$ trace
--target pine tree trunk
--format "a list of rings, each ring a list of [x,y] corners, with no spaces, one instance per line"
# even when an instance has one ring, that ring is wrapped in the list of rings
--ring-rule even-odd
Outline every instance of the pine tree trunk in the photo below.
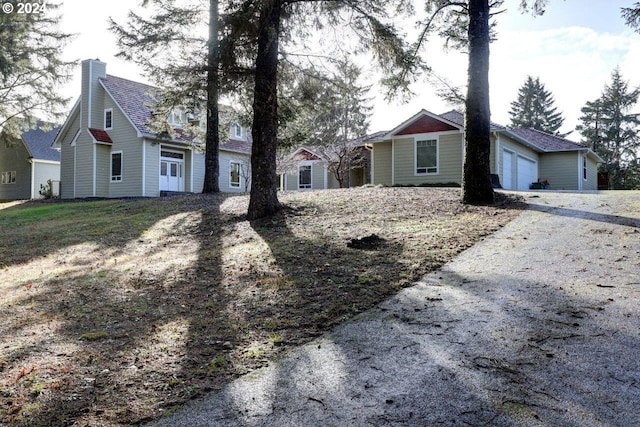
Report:
[[[276,154],[277,142],[277,83],[278,49],[282,0],[265,0],[260,16],[255,75],[255,85],[253,109],[254,114],[252,132],[253,139],[251,160],[252,178],[249,206],[247,215],[249,220],[270,216],[281,209],[277,196]]]
[[[219,52],[218,29],[218,0],[210,0],[209,21],[209,31],[207,68],[207,110],[206,114],[207,120],[205,143],[205,171],[203,193],[214,193],[219,192],[219,163],[218,159],[219,145],[219,112],[218,107],[219,87]]]
[[[494,199],[494,193],[491,182],[490,171],[490,112],[488,75],[489,69],[489,7],[488,0],[469,0],[469,27],[468,31],[469,43],[468,91],[466,101],[465,128],[465,153],[462,188],[462,202],[468,204],[477,204],[492,203]]]

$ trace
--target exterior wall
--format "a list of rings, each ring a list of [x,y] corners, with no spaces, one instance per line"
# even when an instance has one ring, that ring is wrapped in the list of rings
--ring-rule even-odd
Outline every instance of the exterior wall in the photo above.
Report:
[[[109,197],[111,196],[109,192],[110,188],[110,182],[111,172],[110,168],[111,164],[111,148],[109,145],[95,144],[96,168],[96,179],[95,190],[96,188],[95,197]],[[123,167],[125,161],[123,157]],[[124,181],[124,174],[123,179]]]
[[[0,184],[0,200],[10,200],[27,199],[31,198],[31,165],[29,162],[29,153],[21,140],[16,140],[14,144],[7,145],[4,143],[0,143],[0,172],[10,172],[15,171],[15,183],[5,184]]]
[[[492,133],[490,137],[490,172],[491,174],[495,174],[496,168],[496,138],[495,134]]]
[[[316,190],[317,189],[326,189],[325,178],[325,164],[321,162],[315,162],[312,166],[312,189]],[[328,175],[328,170],[327,173]]]
[[[196,150],[192,150],[193,179],[193,193],[202,193],[204,185],[205,165],[205,157],[204,153],[201,153]],[[220,151],[218,155],[221,155]]]
[[[49,179],[53,181],[60,181],[60,164],[58,163],[34,161],[32,165],[33,171],[32,193],[31,198],[42,198],[39,192],[42,185],[46,186]],[[53,183],[54,195],[60,195],[55,192],[55,185]]]
[[[96,106],[93,116],[100,121],[93,126],[104,130],[104,109],[112,109],[112,129],[106,131],[113,141],[106,159],[106,173],[100,173],[100,187],[105,186],[105,197],[138,197],[143,195],[142,189],[143,171],[143,155],[142,138],[137,137],[137,132],[109,95],[107,95],[101,86],[99,92],[102,98],[99,105],[96,101]],[[122,151],[122,181],[116,182],[111,182],[111,153]]]
[[[250,178],[249,170],[250,166],[250,155],[224,151],[219,151],[219,187],[221,192],[245,192],[250,190],[250,182],[246,185],[246,178]],[[240,187],[231,187],[230,183],[231,179],[230,174],[230,163],[233,161],[241,164],[240,177]],[[198,189],[193,189],[197,192],[201,192],[202,188]]]
[[[372,155],[372,163],[373,167],[372,172],[372,184],[376,185],[380,184],[389,186],[392,185],[392,146],[391,141],[385,141],[383,142],[373,144]]]
[[[75,197],[78,198],[95,196],[93,191],[94,179],[94,144],[92,139],[87,130],[82,131],[76,143],[75,152]]]
[[[75,148],[71,144],[79,128],[80,116],[78,112],[75,116],[63,134],[59,135],[61,153],[60,176],[60,197],[64,199],[74,198],[74,154]]]
[[[159,196],[160,192],[160,144],[145,139],[141,144],[143,148],[142,149],[145,166],[144,170],[139,171],[141,175],[144,175],[145,182],[144,183],[144,196],[149,197],[155,197]]]
[[[597,180],[598,167],[598,163],[594,160],[588,157],[587,158],[587,180],[583,184],[583,191],[597,191],[598,187]]]
[[[579,157],[577,152],[567,152],[565,153],[545,153],[540,156],[539,167],[539,176],[540,180],[548,180],[549,184],[549,189],[554,190],[578,190],[578,178],[582,179],[581,173],[578,169]]]
[[[442,183],[453,182],[460,183],[462,178],[463,147],[462,138],[462,134],[458,133],[453,134],[427,135],[430,138],[437,137],[438,141],[438,173],[425,175],[416,175],[415,170],[415,137],[398,139],[394,140],[393,150],[394,164],[394,173],[395,175],[393,184],[398,185],[418,185],[424,183]]]
[[[333,172],[328,170],[327,173],[328,183],[327,188],[331,189],[335,189],[340,188],[340,185]]]

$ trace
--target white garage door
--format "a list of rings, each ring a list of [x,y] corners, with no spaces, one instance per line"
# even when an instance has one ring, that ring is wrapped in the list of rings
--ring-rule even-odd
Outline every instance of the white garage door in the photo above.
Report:
[[[503,179],[502,185],[504,189],[513,189],[512,180],[512,163],[513,153],[504,149],[503,154],[503,174],[502,181]]]
[[[518,156],[517,161],[517,190],[529,190],[531,183],[537,182],[537,162],[532,161],[528,159]]]

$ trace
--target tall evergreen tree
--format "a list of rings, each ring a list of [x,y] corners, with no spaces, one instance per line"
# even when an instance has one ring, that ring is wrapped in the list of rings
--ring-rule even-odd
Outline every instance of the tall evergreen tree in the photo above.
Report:
[[[372,49],[376,58],[384,71],[395,70],[400,67],[410,67],[409,57],[396,30],[390,23],[388,9],[394,7],[396,12],[406,9],[410,3],[405,0],[386,1],[380,0],[352,0],[330,1],[296,0],[268,0],[254,1],[244,0],[234,6],[235,14],[230,20],[238,25],[230,30],[229,47],[239,49],[240,54],[222,56],[233,61],[247,59],[246,43],[238,43],[242,35],[258,47],[253,61],[254,67],[253,113],[252,182],[248,212],[248,219],[256,219],[271,215],[281,209],[277,196],[276,157],[278,126],[278,74],[282,40],[289,43],[293,38],[308,36],[313,29],[320,29],[327,25],[349,31],[357,37],[361,47]],[[247,25],[254,21],[257,15],[258,19],[256,26]],[[233,65],[224,68],[233,69]]]
[[[60,56],[62,48],[72,37],[58,30],[59,16],[55,14],[59,6],[54,3],[39,1],[33,3],[40,6],[32,6],[40,13],[17,13],[17,0],[4,1],[4,13],[0,12],[0,128],[6,135],[17,136],[22,125],[35,123],[37,118],[45,118],[51,121],[60,120],[63,116],[63,110],[68,100],[59,95],[59,86],[70,78],[74,62],[64,62]],[[13,5],[13,13],[6,13],[9,5]]]
[[[165,130],[172,134],[172,129],[167,127],[165,118],[172,109],[181,109],[191,115],[202,115],[206,116],[205,149],[205,172],[203,193],[219,192],[218,178],[219,174],[218,152],[220,137],[219,122],[220,62],[219,51],[220,37],[219,0],[209,0],[205,2],[195,2],[176,0],[143,0],[143,6],[150,6],[154,9],[149,18],[130,11],[127,25],[121,25],[110,19],[110,29],[118,36],[119,56],[139,64],[160,89],[154,109],[156,120],[153,124],[159,133]],[[185,123],[184,128],[199,136],[199,127]],[[206,36],[198,36],[197,28],[207,27]]]
[[[425,44],[429,33],[435,31],[446,40],[446,44],[457,48],[468,49],[469,57],[465,120],[465,153],[462,182],[462,201],[469,204],[490,203],[495,199],[490,177],[490,114],[488,73],[490,52],[489,45],[495,34],[492,30],[495,23],[490,20],[492,15],[491,10],[498,8],[503,4],[503,0],[426,0],[425,5],[429,16],[413,51],[418,52],[421,46]],[[543,14],[546,0],[521,0],[520,4],[522,11],[530,11],[534,14]]]
[[[631,164],[636,164],[640,154],[640,122],[637,112],[632,112],[640,95],[640,88],[630,88],[628,82],[624,80],[618,67],[612,72],[610,84],[605,85],[601,97],[594,101],[587,102],[581,110],[580,124],[575,128],[581,133],[584,142],[604,159],[605,163],[601,166],[602,170],[609,173],[615,188],[624,188],[623,182],[626,168]]]
[[[527,76],[525,82],[518,92],[517,100],[511,103],[511,109],[509,113],[511,117],[511,126],[515,128],[523,127],[536,129],[545,132],[558,135],[558,132],[564,121],[562,113],[557,111],[557,107],[552,106],[555,101],[550,91],[546,90],[544,86],[540,81],[538,77]]]
[[[625,8],[621,8],[621,14],[627,25],[634,29],[638,32],[640,32],[640,2],[635,2],[632,7]]]

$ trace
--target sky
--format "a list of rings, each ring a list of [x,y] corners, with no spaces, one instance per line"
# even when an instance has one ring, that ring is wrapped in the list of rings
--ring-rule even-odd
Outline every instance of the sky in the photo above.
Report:
[[[620,14],[620,7],[631,7],[636,0],[550,0],[544,15],[536,17],[521,13],[518,8],[519,0],[506,0],[502,8],[507,10],[497,18],[498,40],[491,44],[490,69],[490,97],[492,121],[507,126],[510,121],[509,110],[527,76],[538,77],[555,98],[555,105],[565,118],[561,132],[571,132],[579,122],[580,110],[585,103],[599,97],[614,68],[619,67],[623,77],[633,87],[640,86],[640,35],[625,26]],[[95,0],[63,0],[60,11],[62,15],[61,30],[78,35],[64,50],[63,57],[68,60],[80,60],[95,58],[107,63],[107,73],[134,80],[148,83],[142,72],[134,65],[115,57],[117,50],[115,36],[108,31],[107,17],[113,17],[118,23],[125,23],[127,10],[141,2],[137,0],[112,0],[108,2]],[[375,102],[369,131],[390,130],[422,109],[438,114],[450,110],[450,106],[437,97],[433,88],[422,78],[411,87],[415,95],[407,103],[397,100],[387,101],[374,86],[373,94]],[[428,44],[424,57],[435,72],[460,86],[466,82],[467,56],[455,51],[443,52],[441,43],[435,40]],[[63,92],[67,97],[78,98],[80,89],[80,70],[78,66],[72,81],[63,87]],[[568,138],[579,141],[580,135],[574,131]]]

